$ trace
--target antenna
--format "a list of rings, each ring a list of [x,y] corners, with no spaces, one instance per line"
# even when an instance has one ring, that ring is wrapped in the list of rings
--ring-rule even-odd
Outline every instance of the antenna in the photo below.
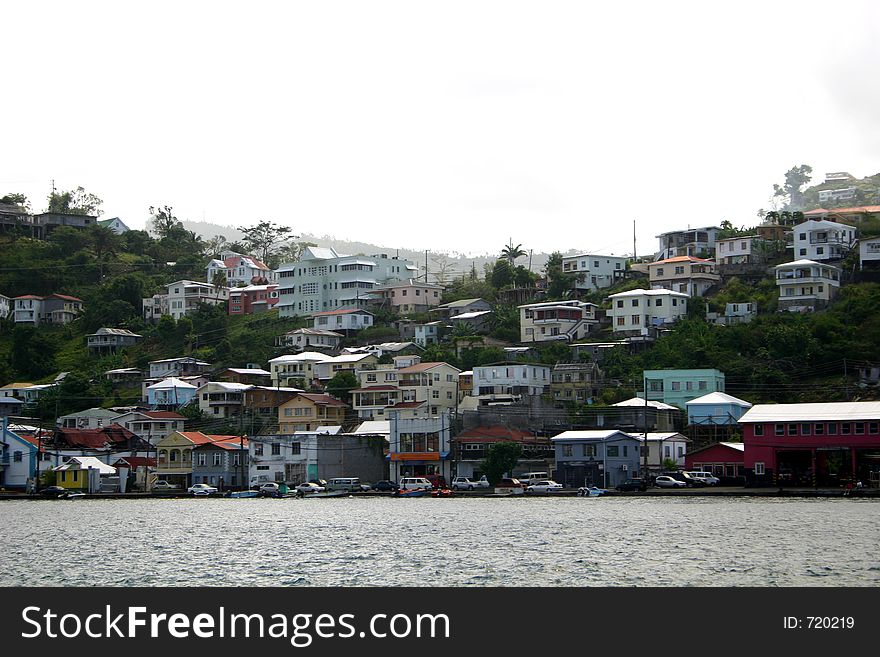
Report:
[[[636,221],[634,218],[633,223],[633,259],[634,263],[637,258],[636,239]]]

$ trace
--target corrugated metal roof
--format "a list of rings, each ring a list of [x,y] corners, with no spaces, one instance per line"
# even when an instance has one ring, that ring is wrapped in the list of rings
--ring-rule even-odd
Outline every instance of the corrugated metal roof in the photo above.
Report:
[[[880,420],[880,402],[829,402],[827,403],[776,404],[765,404],[755,405],[740,418],[739,423],[773,422],[830,421],[865,420]]]
[[[750,402],[737,398],[722,392],[713,392],[685,403],[688,407],[690,405],[711,404],[732,404],[748,408],[753,406]]]

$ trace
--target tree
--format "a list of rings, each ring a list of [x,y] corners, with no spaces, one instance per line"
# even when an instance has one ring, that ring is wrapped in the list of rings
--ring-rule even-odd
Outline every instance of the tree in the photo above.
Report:
[[[562,298],[574,287],[576,282],[583,279],[585,273],[565,273],[563,269],[562,254],[558,251],[551,254],[545,266],[545,270],[548,280],[548,296],[551,298]]]
[[[350,371],[339,371],[328,383],[326,387],[327,392],[333,396],[347,403],[350,403],[351,397],[351,390],[355,389],[359,387],[358,378]]]
[[[513,284],[515,279],[514,270],[508,260],[503,259],[499,259],[491,267],[491,271],[487,271],[487,279],[495,289],[502,289]]]
[[[150,207],[149,212],[151,216],[149,222],[152,232],[156,234],[160,239],[171,239],[180,237],[185,230],[181,221],[174,215],[172,206],[165,205],[161,207]]]
[[[808,184],[811,179],[812,168],[807,165],[799,165],[791,168],[785,175],[785,181],[782,186],[775,184],[773,185],[774,193],[774,198],[778,198],[782,200],[786,210],[802,210],[805,206],[805,201],[803,191],[803,187]]]
[[[455,266],[445,254],[436,254],[431,256],[431,259],[434,264],[434,275],[436,283],[445,287],[448,283]]]
[[[515,259],[528,254],[527,252],[521,248],[523,244],[518,244],[514,246],[511,239],[507,245],[501,250],[501,257],[507,260],[509,264],[513,267]]]
[[[211,258],[220,256],[218,255],[227,248],[227,239],[222,235],[217,235],[208,239],[204,243],[204,255]]]
[[[19,193],[10,193],[0,198],[0,204],[15,205],[20,207],[28,211],[30,210],[30,205],[26,195]]]
[[[228,285],[227,274],[223,271],[216,271],[212,277],[211,284],[215,290],[215,300],[219,303],[220,295],[222,291]]]
[[[71,191],[57,192],[53,192],[49,195],[47,212],[53,213],[94,216],[99,216],[104,212],[99,208],[103,203],[102,199],[88,192],[81,186]]]
[[[264,220],[251,227],[237,227],[244,235],[242,240],[252,254],[265,263],[271,256],[279,251],[281,243],[289,239],[296,239],[296,235],[292,235],[292,228]]]
[[[510,442],[499,442],[492,445],[488,450],[487,457],[481,464],[481,469],[486,475],[491,484],[496,485],[506,473],[511,473],[516,466],[522,454],[522,447],[518,443]]]
[[[99,265],[99,280],[103,279],[103,274],[104,260],[106,256],[116,254],[121,245],[119,237],[113,230],[107,227],[98,225],[94,225],[89,227],[87,232],[90,242],[91,249]]]
[[[318,245],[308,241],[302,241],[300,242],[291,242],[279,247],[274,256],[274,258],[278,264],[285,263],[300,261],[305,248]]]

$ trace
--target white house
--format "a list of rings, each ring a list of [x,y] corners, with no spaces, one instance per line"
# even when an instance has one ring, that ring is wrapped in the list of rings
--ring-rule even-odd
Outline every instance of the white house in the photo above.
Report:
[[[657,236],[659,240],[659,250],[655,255],[655,260],[661,260],[681,256],[710,257],[715,254],[717,232],[721,229],[715,225],[706,227],[666,232]]]
[[[610,286],[623,279],[625,273],[627,257],[613,256],[588,253],[562,257],[562,268],[564,273],[579,274],[578,278],[575,283],[575,287],[579,290],[586,290],[593,291]]]
[[[551,380],[551,367],[547,365],[534,364],[499,363],[491,365],[473,367],[473,392],[475,396],[492,395],[540,395],[550,391]]]
[[[688,425],[735,425],[743,414],[753,405],[749,402],[718,391],[716,391],[686,402],[686,407],[688,414]]]
[[[300,387],[309,387],[315,378],[314,369],[315,364],[324,361],[328,358],[327,354],[313,351],[306,351],[296,354],[279,356],[268,361],[274,386],[287,386],[295,381],[300,382]]]
[[[675,461],[675,469],[682,469],[685,464],[685,457],[690,439],[678,432],[648,432],[647,437],[648,453],[647,457],[648,463],[648,471],[657,474],[665,470],[664,462],[668,460]],[[632,433],[631,435],[640,442],[640,458],[644,464],[645,455],[644,453],[645,433]]]
[[[10,314],[12,311],[12,303],[10,298],[4,295],[0,294],[0,319],[4,319],[10,316]]]
[[[131,229],[118,217],[101,220],[97,220],[97,225],[108,228],[118,235],[121,235]]]
[[[37,445],[8,428],[4,419],[0,436],[0,487],[8,489],[12,488],[25,489],[35,476],[37,459]]]
[[[637,289],[608,296],[611,306],[607,313],[612,323],[612,331],[616,333],[637,335],[651,327],[661,327],[670,325],[687,314],[687,302],[689,295],[664,289],[641,290]]]
[[[875,269],[880,268],[880,237],[870,238],[861,239],[859,243],[860,257],[860,267],[863,269]]]
[[[648,267],[650,284],[653,289],[666,289],[687,294],[692,297],[701,296],[710,288],[720,282],[721,278],[716,272],[715,262],[690,256],[679,256],[650,263]]]
[[[575,300],[527,304],[518,306],[520,313],[520,338],[522,343],[563,340],[568,342],[585,338],[598,324],[596,304]]]
[[[229,300],[229,287],[215,287],[208,283],[193,281],[181,280],[167,285],[168,307],[168,312],[175,320],[195,311],[200,304],[219,305]]]
[[[419,270],[412,262],[383,254],[372,256],[351,256],[341,255],[331,248],[306,247],[299,262],[283,264],[277,271],[277,280],[279,284],[279,313],[280,317],[309,316],[315,313],[343,308],[365,308],[374,298],[369,292],[387,283],[412,279]]]
[[[274,281],[274,273],[269,267],[259,260],[251,256],[239,254],[231,251],[227,251],[220,254],[220,259],[212,259],[207,266],[206,277],[206,282],[210,284],[214,282],[214,277],[219,273],[225,274],[228,287],[247,286],[254,284],[266,284]]]
[[[775,267],[776,277],[776,282],[779,292],[779,310],[799,311],[820,309],[826,306],[831,299],[835,297],[840,285],[840,277],[841,271],[838,267],[809,260],[798,260],[793,262],[781,264]]]
[[[302,351],[306,351],[310,349],[319,348],[332,351],[337,349],[344,336],[340,333],[330,330],[310,328],[300,328],[288,332],[283,335],[276,338],[275,345],[281,347],[287,347]]]
[[[732,302],[726,304],[724,313],[711,313],[707,311],[707,320],[715,324],[728,326],[731,325],[751,322],[757,315],[757,302]]]
[[[374,315],[366,310],[356,309],[340,309],[337,310],[313,313],[313,328],[321,330],[327,330],[346,333],[358,331],[373,325]]]
[[[101,408],[92,408],[69,414],[62,416],[57,419],[58,425],[63,428],[88,429],[94,429],[109,425],[115,422],[120,413]]]
[[[240,415],[244,407],[245,400],[244,395],[245,391],[250,390],[253,386],[247,384],[227,382],[209,382],[197,390],[197,397],[200,410],[210,417],[220,417],[225,418]]]
[[[179,357],[175,358],[162,359],[149,362],[149,378],[159,379],[174,376],[178,377],[186,375],[192,375],[210,372],[213,366],[207,362],[199,360],[193,357]]]
[[[816,261],[838,260],[844,258],[855,244],[857,231],[855,227],[826,220],[808,220],[795,226],[793,230],[794,258]]]
[[[154,445],[175,431],[184,431],[185,417],[172,411],[130,411],[116,417],[113,422],[124,427],[142,439]]]
[[[411,418],[403,418],[393,411],[390,415],[389,459],[390,463],[390,478],[397,482],[403,477],[418,477],[428,475],[442,475],[449,481],[451,477],[451,434],[452,424],[448,413],[442,413],[434,417]]]
[[[405,281],[388,283],[371,292],[372,297],[380,300],[394,311],[398,313],[415,312],[425,312],[440,304],[443,286],[409,279]]]
[[[356,372],[361,386],[352,391],[353,408],[361,420],[377,420],[386,419],[391,411],[401,411],[401,416],[435,415],[455,407],[460,370],[444,362],[424,362],[406,363],[406,359],[399,359],[400,365],[379,365]]]
[[[372,354],[345,354],[329,358],[325,355],[322,361],[313,364],[313,373],[315,379],[325,383],[331,379],[340,372],[345,371],[349,371],[353,372],[365,365],[374,365],[378,362],[378,358]]]

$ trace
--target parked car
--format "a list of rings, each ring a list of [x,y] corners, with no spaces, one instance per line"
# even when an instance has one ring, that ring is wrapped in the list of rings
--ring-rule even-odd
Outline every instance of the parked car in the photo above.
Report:
[[[433,485],[426,477],[405,477],[400,480],[399,490],[403,491],[410,490],[427,490],[429,491],[433,489]]]
[[[647,491],[647,485],[644,479],[638,478],[627,479],[627,480],[616,486],[616,490],[624,492],[629,491]]]
[[[578,488],[577,496],[588,497],[596,497],[604,495],[608,492],[606,489],[599,488],[595,486],[586,486]]]
[[[467,477],[457,477],[453,479],[451,488],[454,490],[474,490],[478,485],[477,483],[471,480]]]
[[[311,483],[322,487],[326,489],[328,484],[327,480],[321,479],[313,479],[315,480],[310,480],[306,483]]]
[[[40,495],[47,497],[57,497],[58,495],[66,493],[67,489],[57,485],[53,485],[47,487],[40,490]]]
[[[528,472],[521,475],[517,475],[516,477],[525,487],[543,481],[550,480],[550,474],[545,471],[539,471],[535,472]]]
[[[685,474],[693,479],[702,483],[705,485],[712,486],[720,484],[720,479],[714,476],[712,473],[703,471],[690,471],[685,473]]]
[[[654,483],[657,487],[666,488],[683,488],[688,485],[684,482],[676,479],[668,475],[661,475],[656,477]]]
[[[172,484],[167,481],[163,480],[159,480],[152,484],[151,490],[156,491],[167,491],[180,489],[178,485]]]
[[[338,477],[330,480],[324,488],[328,491],[360,492],[364,490],[359,478],[355,477]],[[365,488],[369,491],[369,485]]]
[[[263,484],[259,487],[258,492],[262,495],[267,496],[271,496],[280,495],[280,488],[279,483],[269,482]]]
[[[378,491],[395,491],[399,489],[398,484],[392,481],[388,480],[381,480],[376,482],[372,485],[372,489]]]
[[[485,475],[482,475],[479,479],[473,482],[477,488],[490,488],[490,483]]]
[[[502,478],[496,486],[498,488],[526,488],[519,479],[513,478]]]
[[[563,485],[552,480],[540,480],[526,487],[526,492],[533,493],[549,493],[559,491],[563,489]]]
[[[306,494],[320,492],[325,492],[325,487],[316,484],[312,482],[305,482],[295,487],[295,490],[303,494]]]
[[[218,492],[218,488],[209,485],[204,483],[198,483],[191,486],[187,489],[187,493],[194,495],[204,496],[214,494]]]

